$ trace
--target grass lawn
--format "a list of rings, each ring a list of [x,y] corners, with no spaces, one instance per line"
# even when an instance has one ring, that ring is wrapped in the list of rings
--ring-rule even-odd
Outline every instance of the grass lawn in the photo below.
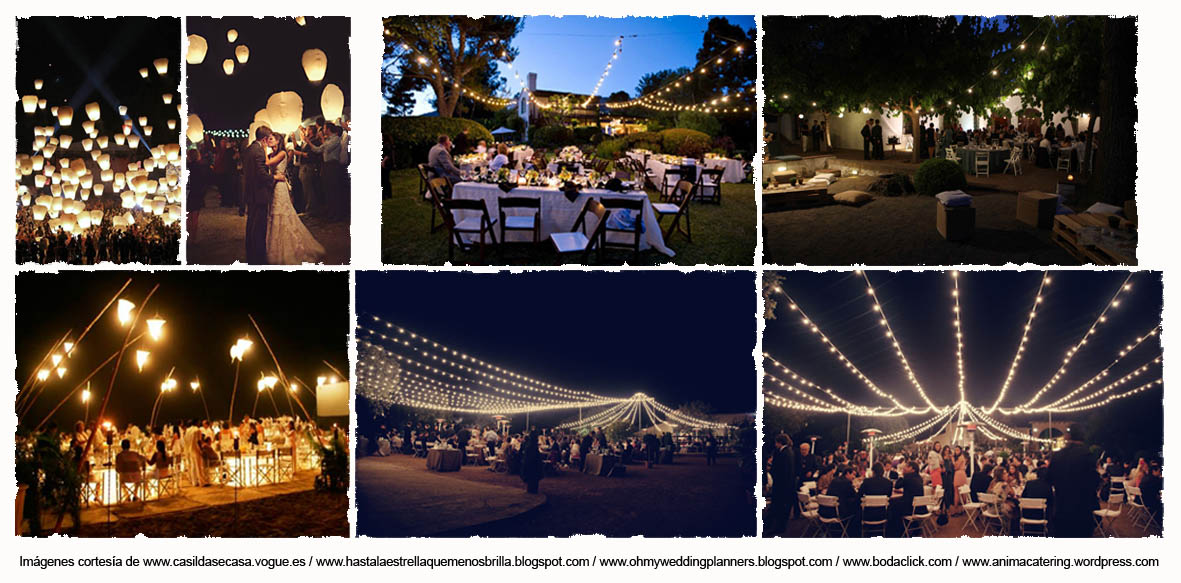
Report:
[[[638,265],[657,265],[671,262],[678,265],[712,265],[745,266],[753,265],[756,242],[756,210],[753,183],[723,184],[721,205],[694,202],[691,209],[693,242],[688,242],[683,235],[674,233],[665,244],[677,254],[672,259],[654,250],[641,252]],[[444,265],[447,261],[447,235],[443,229],[429,234],[431,203],[418,195],[419,178],[416,169],[404,169],[391,172],[392,198],[382,202],[382,263],[398,265]],[[538,248],[518,248],[507,250],[502,257],[493,251],[486,259],[493,264],[530,265],[555,265],[561,263],[561,259],[546,240]],[[603,263],[622,264],[631,260],[631,253],[622,251],[608,251],[603,256]],[[479,262],[478,251],[466,254],[456,250],[456,262]],[[657,193],[649,189],[648,194],[655,203],[658,198]]]

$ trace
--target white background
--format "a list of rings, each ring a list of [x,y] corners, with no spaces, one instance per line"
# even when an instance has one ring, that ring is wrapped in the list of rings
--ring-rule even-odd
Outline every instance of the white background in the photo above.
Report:
[[[884,2],[707,2],[696,0],[633,2],[613,0],[582,4],[521,0],[508,4],[454,0],[445,4],[394,2],[313,2],[251,3],[208,0],[199,3],[139,2],[83,2],[60,0],[48,3],[5,3],[0,28],[0,54],[15,55],[15,14],[112,15],[221,15],[346,15],[352,18],[351,60],[352,164],[352,266],[357,269],[380,269],[379,117],[382,110],[379,71],[383,51],[381,17],[393,13],[448,11],[475,15],[512,9],[521,14],[598,14],[603,16],[690,14],[804,14],[808,13],[971,14],[986,8],[991,13],[1097,13],[1139,16],[1139,162],[1140,268],[1165,271],[1165,329],[1161,339],[1168,344],[1170,323],[1179,319],[1173,305],[1181,301],[1170,276],[1178,269],[1176,219],[1181,210],[1178,170],[1178,8],[1165,2],[1103,2],[1083,1],[1043,3]],[[189,556],[193,555],[267,557],[411,555],[440,558],[490,555],[654,557],[696,556],[755,557],[908,555],[923,556],[1059,556],[1158,557],[1163,569],[1152,574],[1133,569],[1106,570],[1008,569],[1001,571],[954,569],[936,573],[925,570],[767,570],[626,569],[617,571],[632,577],[672,575],[689,581],[748,575],[795,578],[934,577],[971,581],[1009,577],[1050,581],[1082,576],[1111,578],[1166,577],[1176,570],[1175,547],[1162,539],[1056,541],[1003,539],[920,540],[712,539],[607,539],[600,537],[536,540],[356,539],[236,540],[114,540],[22,539],[7,537],[0,555],[0,570],[8,581],[18,577],[110,577],[205,581],[227,577],[268,576],[262,569],[173,569],[166,571],[73,569],[42,573],[18,568],[18,557]],[[362,569],[364,576],[383,579],[428,576],[450,581],[505,577],[591,581],[615,574],[605,569],[564,569],[547,573],[525,569],[465,570]],[[0,108],[0,158],[14,160],[15,91],[13,61],[0,57],[0,86],[8,87],[9,106]],[[1,298],[13,298],[14,222],[0,221]],[[16,390],[12,312],[2,309],[4,384],[11,396]],[[275,570],[274,575],[300,582],[345,574],[306,568]],[[1,489],[0,500],[15,499],[15,482],[9,479]],[[12,456],[0,454],[3,475],[13,475]],[[1173,379],[1172,351],[1166,350],[1166,388]],[[1166,428],[1175,417],[1176,399],[1166,400]],[[3,503],[3,525],[13,525],[12,503]],[[12,451],[11,432],[3,435],[4,451]],[[1171,435],[1166,429],[1166,460]]]

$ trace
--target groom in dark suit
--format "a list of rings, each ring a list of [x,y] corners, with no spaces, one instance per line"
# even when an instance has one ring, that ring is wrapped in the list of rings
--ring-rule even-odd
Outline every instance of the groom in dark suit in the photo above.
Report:
[[[266,164],[266,147],[273,147],[276,140],[270,128],[261,125],[255,132],[255,140],[245,151],[242,158],[244,176],[247,218],[245,242],[247,263],[252,264],[263,264],[267,263],[266,252],[267,226],[268,216],[273,198],[276,179],[272,174]]]

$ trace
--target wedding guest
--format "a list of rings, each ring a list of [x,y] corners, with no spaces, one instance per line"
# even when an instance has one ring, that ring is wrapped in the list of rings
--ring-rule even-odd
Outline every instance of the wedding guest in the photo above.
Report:
[[[507,155],[508,150],[505,144],[501,143],[496,145],[496,154],[489,164],[489,169],[493,172],[495,172],[505,165],[509,163],[509,160]]]
[[[521,479],[525,482],[528,494],[538,494],[539,482],[543,476],[543,464],[536,432],[529,432],[523,443],[521,451]]]
[[[1092,511],[1098,508],[1097,492],[1100,478],[1095,471],[1090,451],[1083,445],[1083,428],[1077,423],[1071,425],[1068,430],[1069,441],[1065,447],[1053,453],[1050,461],[1048,479],[1055,492],[1056,500],[1054,516],[1055,536],[1071,538],[1089,537],[1094,529]]]
[[[454,165],[451,153],[452,149],[452,145],[450,137],[446,135],[439,135],[436,145],[432,147],[428,155],[428,164],[435,172],[437,176],[445,178],[453,185],[461,180],[461,171]]]
[[[790,515],[796,504],[796,479],[795,470],[797,466],[795,460],[790,437],[784,434],[777,434],[774,439],[774,452],[771,459],[770,477],[771,485],[771,500],[768,510],[767,525],[766,530],[768,535],[774,535],[782,533],[785,529]]]

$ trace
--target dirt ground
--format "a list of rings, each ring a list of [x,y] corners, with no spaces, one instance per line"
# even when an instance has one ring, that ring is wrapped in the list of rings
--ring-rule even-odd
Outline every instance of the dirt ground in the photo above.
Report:
[[[973,238],[964,242],[948,242],[937,232],[935,224],[936,202],[931,197],[916,195],[893,197],[880,196],[860,207],[838,204],[764,214],[764,262],[782,265],[948,265],[971,264],[997,265],[1029,263],[1039,265],[1077,265],[1078,261],[1050,240],[1050,231],[1037,229],[1016,220],[1016,193],[968,190],[975,198],[976,226]],[[829,190],[833,194],[852,189],[864,190],[873,179],[868,177],[851,177],[835,182]]]
[[[207,265],[232,265],[235,261],[245,263],[245,233],[246,217],[239,216],[237,207],[220,207],[220,196],[214,188],[207,191],[204,208],[190,212],[187,226],[188,234],[186,249],[188,263]],[[350,261],[350,225],[348,220],[328,220],[301,214],[302,220],[312,234],[325,248],[327,254],[323,264],[328,265],[347,265]]]
[[[540,482],[540,492],[546,495],[548,501],[533,510],[508,518],[448,532],[436,536],[464,537],[477,536],[500,537],[566,537],[579,534],[602,534],[613,537],[645,536],[649,537],[752,536],[756,533],[755,512],[752,504],[748,504],[735,458],[721,458],[716,466],[706,466],[704,456],[682,455],[671,465],[659,465],[650,470],[641,465],[628,465],[624,477],[599,477],[568,470],[557,476],[548,476]],[[462,480],[525,489],[519,476],[487,471],[485,466],[465,466],[460,472],[436,474],[441,488],[450,480]],[[426,472],[424,459],[395,455],[392,462]],[[358,514],[364,514],[365,508],[358,503]]]
[[[138,519],[121,519],[108,525],[103,523],[86,524],[73,536],[84,537],[133,537],[140,534],[155,538],[198,537],[289,538],[306,536],[317,537],[337,536],[346,538],[350,533],[347,513],[349,504],[347,494],[306,491],[298,493],[274,496],[252,501],[209,507],[194,511],[173,513]]]

